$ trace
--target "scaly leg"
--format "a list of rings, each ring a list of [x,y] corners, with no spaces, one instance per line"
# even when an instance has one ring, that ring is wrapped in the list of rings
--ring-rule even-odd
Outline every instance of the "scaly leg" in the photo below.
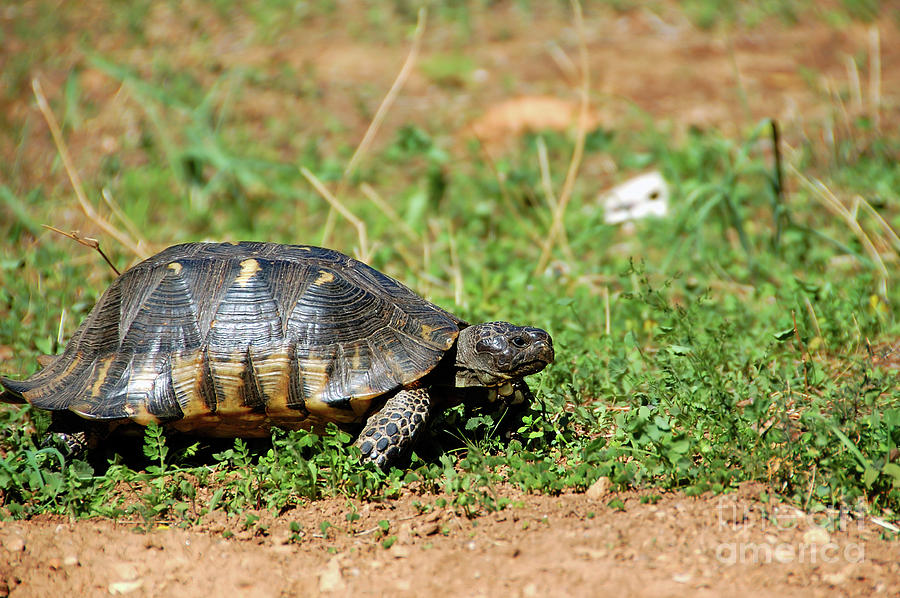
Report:
[[[88,452],[94,448],[109,435],[112,426],[107,422],[97,422],[83,419],[67,411],[54,411],[52,415],[51,424],[41,444],[43,446],[52,446],[56,440],[66,448],[66,457],[82,459],[86,457]]]
[[[381,409],[371,415],[355,444],[362,450],[363,457],[376,463],[380,469],[385,470],[410,448],[416,435],[425,427],[431,413],[433,402],[426,389],[415,389],[413,390],[402,390],[388,400]]]

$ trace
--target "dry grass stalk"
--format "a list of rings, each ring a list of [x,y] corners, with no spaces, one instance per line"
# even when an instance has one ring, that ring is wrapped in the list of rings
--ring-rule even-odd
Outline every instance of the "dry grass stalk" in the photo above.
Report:
[[[339,202],[338,197],[343,196],[349,178],[368,151],[388,112],[395,102],[400,90],[405,83],[418,57],[427,19],[427,10],[423,6],[419,11],[412,46],[406,60],[381,103],[363,137],[344,169],[343,176],[336,193],[332,195],[311,172],[304,167],[300,168],[306,178],[331,205],[323,230],[322,245],[327,245],[335,224],[334,210],[337,210],[356,227],[360,241],[359,256],[365,262],[371,255],[364,223]],[[377,205],[383,209],[383,202],[379,205],[375,199]],[[367,197],[372,200],[371,196],[367,193]]]
[[[862,197],[856,196],[853,209],[849,209],[829,190],[825,184],[816,179],[811,179],[802,174],[794,165],[788,165],[792,173],[812,194],[829,211],[843,219],[862,245],[866,253],[876,266],[880,276],[880,290],[883,297],[887,295],[887,281],[889,274],[883,260],[870,236],[862,227],[857,218],[858,206],[862,205],[869,213],[875,213],[874,209]],[[897,235],[883,219],[878,216],[877,221],[882,229],[889,232],[884,234],[892,240],[897,240]]]
[[[65,326],[67,314],[67,310],[63,307],[61,310],[58,327],[56,342],[56,346],[65,346]]]
[[[142,259],[148,257],[146,251],[127,234],[121,231],[99,215],[87,199],[80,179],[62,135],[61,129],[51,110],[44,94],[39,80],[35,77],[32,81],[33,91],[39,108],[48,126],[80,206],[85,215],[97,226],[119,242],[138,257]]]
[[[855,213],[860,205],[878,222],[884,233],[890,240],[896,251],[900,254],[900,238],[897,234],[872,205],[861,196],[857,194],[854,198],[854,211]]]
[[[356,228],[359,242],[359,246],[355,252],[357,258],[367,263],[371,256],[371,252],[367,236],[367,232],[365,223],[344,206],[325,186],[312,172],[305,167],[301,167],[300,170],[303,175],[323,198],[339,213]]]
[[[418,57],[425,28],[427,13],[426,7],[419,9],[416,28],[414,34],[412,46],[405,62],[374,116],[362,140],[344,170],[344,180],[352,173],[369,148],[387,113],[393,105],[400,90],[405,83]]]
[[[851,95],[853,99],[853,106],[854,110],[857,114],[862,112],[863,108],[863,103],[861,83],[859,72],[855,61],[851,55],[845,56],[845,64],[850,85]]]
[[[611,334],[610,302],[609,292],[609,288],[607,285],[603,285],[602,289],[603,291],[605,324],[604,329],[607,336]]]
[[[551,41],[546,44],[546,49],[549,55],[557,67],[570,84],[574,85],[578,80],[578,68],[556,41]]]
[[[552,183],[552,179],[550,171],[548,153],[543,137],[537,137],[537,148],[543,191],[552,215],[558,208],[558,201],[554,193]],[[559,232],[560,236],[560,244],[566,259],[571,262],[575,261],[574,255],[569,245],[567,233],[565,227],[561,227]]]
[[[487,164],[492,171],[497,181],[501,196],[505,206],[511,216],[515,219],[521,230],[526,231],[533,243],[538,244],[542,243],[542,238],[534,231],[534,227],[528,224],[525,220],[517,206],[509,196],[505,183],[505,178],[500,174],[495,161],[483,139],[473,130],[472,135],[477,141]]]
[[[101,195],[110,210],[126,229],[131,236],[135,239],[138,247],[144,249],[148,244],[141,234],[137,227],[123,211],[115,200],[108,188],[101,189]]]
[[[458,253],[454,234],[452,224],[448,219],[446,226],[449,242],[451,265],[451,275],[453,283],[454,298],[456,305],[465,307],[464,288],[464,281],[458,257]]]
[[[587,125],[589,113],[589,99],[590,79],[587,48],[581,6],[578,0],[572,0],[572,4],[578,39],[581,73],[580,106],[575,145],[563,187],[559,197],[557,208],[553,213],[553,218],[549,232],[543,245],[541,254],[534,272],[538,274],[544,271],[549,261],[551,252],[563,226],[563,221],[566,209],[571,197],[577,175],[582,159],[587,131]]]
[[[326,216],[326,220],[322,228],[322,236],[320,245],[326,248],[329,244],[329,240],[335,226],[336,218],[336,214],[334,209],[330,207]]]
[[[881,127],[880,109],[881,105],[881,66],[880,35],[877,26],[872,26],[869,31],[869,40],[870,44],[869,59],[869,95],[871,115],[875,131],[880,131]]]
[[[814,307],[808,297],[804,295],[803,297],[806,308],[809,315],[817,336],[827,347],[827,342],[822,334]]]
[[[552,187],[552,181],[550,173],[548,154],[545,141],[542,136],[538,136],[536,143],[542,187],[544,192],[545,198],[552,213],[558,208],[558,202]]]
[[[360,184],[360,191],[399,227],[399,230],[405,234],[409,239],[415,242],[421,241],[421,236],[406,223],[399,215],[377,192],[373,187],[366,183]]]

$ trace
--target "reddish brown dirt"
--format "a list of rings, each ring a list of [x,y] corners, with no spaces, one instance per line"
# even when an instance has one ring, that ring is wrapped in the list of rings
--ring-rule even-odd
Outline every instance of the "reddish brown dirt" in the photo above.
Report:
[[[785,506],[772,521],[773,505],[758,502],[759,488],[747,485],[737,495],[694,498],[667,494],[656,504],[642,504],[637,494],[623,494],[624,512],[606,507],[611,498],[519,496],[520,505],[470,521],[445,509],[419,515],[412,501],[433,502],[434,497],[408,496],[388,503],[356,504],[362,518],[348,526],[345,518],[353,502],[324,500],[276,517],[261,513],[268,535],[249,534],[237,520],[213,519],[188,530],[159,527],[139,532],[135,523],[47,519],[0,523],[0,596],[99,596],[119,593],[135,596],[317,596],[490,596],[663,596],[900,595],[900,547],[879,537],[884,530],[871,520],[847,521],[843,531],[823,533]],[[154,64],[173,63],[208,89],[226,68],[242,65],[273,77],[286,65],[298,80],[245,90],[230,109],[238,120],[259,123],[259,140],[272,134],[264,124],[277,116],[290,134],[274,135],[273,150],[294,161],[302,139],[320,133],[326,147],[337,122],[349,139],[359,139],[407,54],[406,44],[369,41],[332,21],[286,31],[272,41],[255,40],[240,16],[211,14],[202,3],[186,2],[176,15],[168,4],[153,5],[144,22],[143,46],[104,32],[109,18],[91,3],[66,5],[72,35],[43,43],[47,59],[4,96],[0,111],[28,138],[0,137],[0,156],[18,165],[16,191],[68,184],[27,84],[39,74],[52,104],[61,106],[62,86],[72,68],[80,68],[82,94],[93,107],[84,123],[66,134],[82,176],[90,181],[104,156],[114,153],[127,165],[141,161],[139,123],[146,117],[128,90],[89,65],[79,39],[115,63],[127,64],[149,78]],[[736,130],[766,115],[784,119],[796,135],[808,134],[807,125],[861,112],[896,119],[896,90],[900,88],[900,35],[894,20],[835,29],[809,18],[789,27],[776,23],[749,30],[700,32],[674,10],[658,18],[643,10],[617,14],[586,11],[595,121],[614,128],[631,103],[680,129],[690,124]],[[422,57],[462,52],[471,58],[480,76],[456,85],[438,84],[417,68],[388,116],[380,141],[401,125],[413,121],[433,132],[454,131],[459,135],[491,106],[519,96],[553,96],[572,102],[578,80],[548,48],[554,44],[577,61],[576,37],[564,11],[522,20],[509,5],[475,17],[473,38],[463,45],[441,30],[427,33]],[[15,52],[35,51],[35,40],[17,37],[14,20],[35,18],[33,2],[4,13],[2,67]],[[871,30],[880,32],[881,85],[876,95],[863,66],[859,105],[846,56],[856,56],[864,66],[872,46]],[[388,519],[397,542],[386,550],[377,523]],[[293,519],[303,525],[303,537],[291,543],[288,525]],[[485,138],[510,136],[502,117],[497,132],[481,131]],[[315,537],[326,520],[344,529]],[[837,107],[827,89],[841,90],[846,103]]]
[[[470,520],[442,508],[421,515],[410,499],[361,505],[344,500],[321,501],[275,517],[263,513],[267,535],[244,532],[237,518],[212,520],[188,531],[160,526],[146,533],[133,524],[96,521],[41,520],[3,524],[0,530],[0,594],[13,597],[67,595],[94,596],[122,593],[137,597],[177,594],[181,596],[237,595],[254,597],[285,596],[603,596],[720,596],[727,593],[744,596],[897,596],[900,571],[897,543],[878,539],[883,529],[871,521],[847,518],[831,533],[789,505],[758,502],[761,486],[747,485],[733,495],[692,498],[668,494],[653,504],[642,504],[637,494],[607,495],[595,500],[584,495],[520,496],[518,506]],[[386,519],[396,541],[387,549],[378,522]],[[291,542],[288,524],[292,520],[302,524],[302,537]],[[344,515],[356,507],[361,517],[350,526]],[[336,524],[325,538],[319,532],[322,520]],[[605,506],[613,497],[624,502],[624,511]],[[222,537],[225,529],[237,531],[229,540]]]

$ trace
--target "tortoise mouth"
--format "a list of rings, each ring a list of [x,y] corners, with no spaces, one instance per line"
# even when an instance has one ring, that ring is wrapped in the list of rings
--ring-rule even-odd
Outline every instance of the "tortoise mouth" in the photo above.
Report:
[[[529,402],[534,397],[526,383],[522,380],[517,380],[513,382],[508,381],[500,385],[486,387],[486,400],[490,403],[494,403],[498,401],[508,404],[519,404]]]
[[[524,373],[518,374],[522,377],[539,372],[546,368],[553,360],[549,361],[542,359],[536,359],[525,363],[520,366],[519,371]]]

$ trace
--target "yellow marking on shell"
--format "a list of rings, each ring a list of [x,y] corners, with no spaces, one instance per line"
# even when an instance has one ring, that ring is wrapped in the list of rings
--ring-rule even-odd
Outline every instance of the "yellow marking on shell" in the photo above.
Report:
[[[352,358],[352,365],[354,370],[360,370],[361,368],[362,358],[360,350],[360,346],[356,346]]]
[[[423,322],[421,325],[421,338],[427,341],[431,341],[434,333],[440,330],[441,328],[437,326],[432,326]],[[454,337],[451,335],[445,335],[443,346],[445,350],[450,347],[454,341]]]
[[[218,397],[216,412],[221,415],[240,415],[248,413],[252,410],[240,402],[239,392],[243,384],[242,375],[244,371],[244,352],[236,352],[230,355],[218,355],[210,354],[210,369],[213,377],[222,393]]]
[[[187,419],[209,414],[211,412],[200,392],[203,381],[203,355],[201,350],[186,354],[176,353],[171,358],[170,366],[174,393],[183,413],[183,417]]]
[[[136,398],[125,403],[123,409],[127,417],[141,425],[147,425],[152,422],[159,423],[159,419],[147,410],[147,399],[151,394],[158,381],[159,373],[155,369],[152,362],[148,363],[143,367],[133,362],[130,376],[127,383],[129,396]]]
[[[146,405],[146,401],[135,401],[126,403],[123,408],[126,416],[139,425],[146,426],[152,423],[159,423],[160,419],[149,412]]]
[[[287,404],[289,392],[290,374],[290,355],[286,346],[264,356],[253,356],[253,362],[255,366],[257,379],[260,389],[267,400],[266,413],[270,418],[291,417],[296,417],[297,410],[289,408]]]
[[[239,417],[211,414],[194,417],[190,419],[176,420],[170,424],[175,430],[201,436],[226,438],[241,437],[265,437],[269,435],[271,424],[264,414],[247,413]]]
[[[68,409],[74,413],[79,415],[87,419],[95,419],[95,416],[93,414],[93,405],[88,402],[81,402],[75,403],[69,405]]]
[[[129,394],[134,395],[141,394],[150,395],[156,383],[159,374],[153,366],[152,362],[146,363],[140,368],[141,364],[132,362],[132,368],[128,383]]]
[[[256,259],[250,258],[240,262],[241,270],[234,282],[239,285],[246,286],[252,278],[260,269],[259,263]]]
[[[351,422],[358,419],[355,414],[342,409],[336,408],[323,401],[322,396],[329,379],[327,374],[325,361],[315,359],[307,360],[301,359],[297,361],[301,372],[301,383],[304,387],[305,405],[310,414],[317,416],[326,421],[345,422]]]
[[[84,360],[84,355],[81,351],[77,351],[63,371],[55,375],[54,379],[61,380],[67,377],[80,366],[81,366]],[[25,400],[31,403],[37,398],[41,397],[45,391],[40,385],[23,393]],[[57,357],[61,360],[64,356],[62,355]]]
[[[42,368],[46,368],[56,361],[61,356],[53,355],[38,355],[36,359],[38,363]]]
[[[371,399],[368,400],[359,398],[350,401],[350,405],[354,413],[357,417],[357,420],[361,418],[369,412],[371,405]]]
[[[78,350],[76,353],[63,371],[56,375],[56,379],[63,379],[67,377],[81,365],[84,361],[84,353]]]
[[[331,282],[335,280],[334,274],[325,270],[321,270],[318,276],[314,282],[315,285],[320,285],[325,284]]]
[[[248,414],[239,418],[231,417],[222,417],[217,414],[213,414],[175,421],[168,425],[177,430],[199,436],[231,438],[236,437],[269,437],[272,426],[277,426],[287,429],[313,429],[319,431],[324,431],[327,420],[313,416],[308,418],[301,412],[293,410],[291,414],[280,417],[270,417],[263,414],[255,413]]]
[[[298,363],[301,374],[301,383],[305,388],[304,395],[310,395],[317,396],[321,394],[328,380],[325,363],[321,360],[317,359],[298,359]]]
[[[89,394],[94,397],[99,396],[101,388],[106,379],[110,367],[114,359],[115,355],[110,355],[99,361],[95,366],[95,372],[94,381]]]
[[[179,262],[175,261],[177,262],[172,262],[167,265],[168,269],[173,271],[176,275],[181,273],[182,269],[182,265]]]

